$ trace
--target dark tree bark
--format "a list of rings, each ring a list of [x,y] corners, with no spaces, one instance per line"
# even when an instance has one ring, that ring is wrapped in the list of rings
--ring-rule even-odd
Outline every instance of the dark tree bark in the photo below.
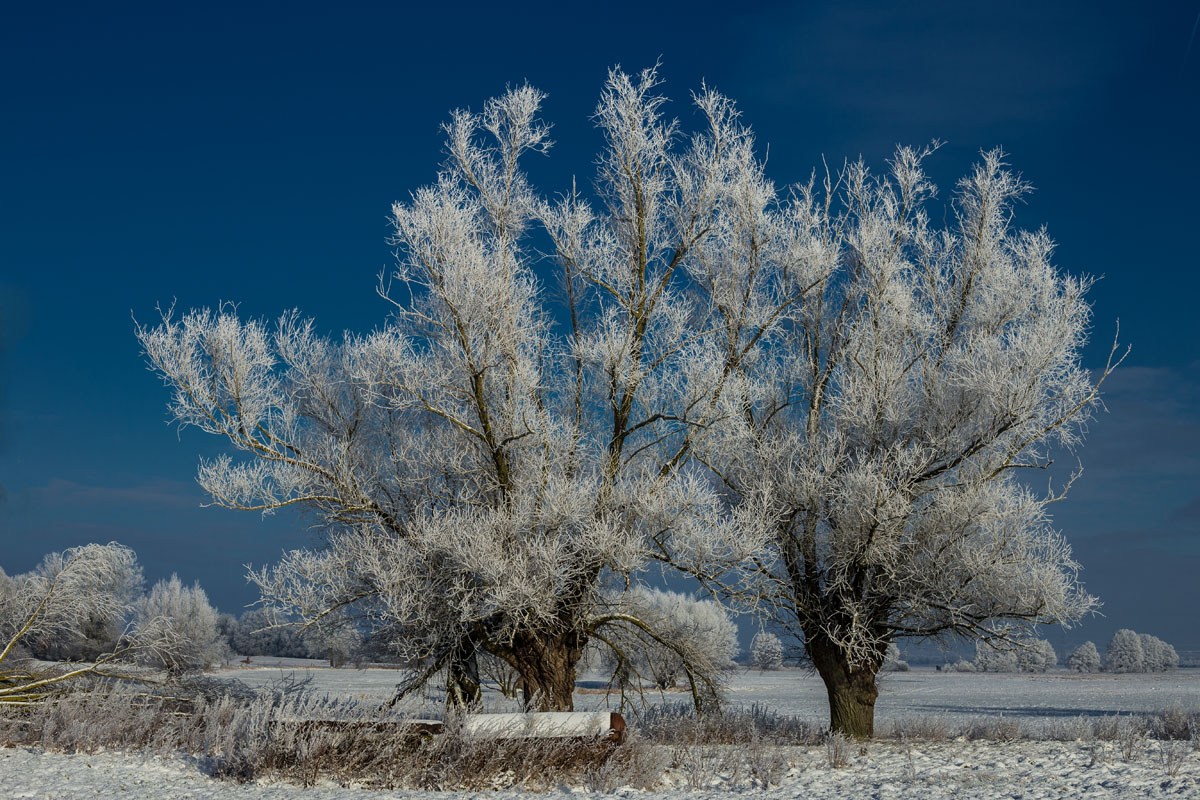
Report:
[[[868,739],[874,737],[874,711],[878,692],[876,678],[883,657],[876,658],[865,664],[853,665],[842,649],[818,633],[806,635],[806,649],[826,687],[829,701],[831,730],[855,739]]]
[[[458,644],[447,665],[447,706],[468,709],[477,708],[481,703],[481,684],[474,642],[468,637],[464,637]]]
[[[528,709],[542,711],[572,711],[577,663],[581,657],[587,638],[575,630],[560,634],[521,633],[517,635],[510,646],[498,654],[512,665],[522,677],[523,701]]]

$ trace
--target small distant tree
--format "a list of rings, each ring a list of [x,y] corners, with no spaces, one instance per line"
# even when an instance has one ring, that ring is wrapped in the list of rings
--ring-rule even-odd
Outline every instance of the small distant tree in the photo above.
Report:
[[[1164,672],[1177,668],[1179,663],[1179,657],[1174,647],[1155,636],[1147,634],[1139,634],[1139,640],[1142,646],[1144,658],[1143,668],[1145,672]]]
[[[302,635],[308,654],[315,658],[322,658],[328,660],[330,667],[340,667],[347,663],[360,647],[362,643],[362,635],[348,620],[325,617],[305,629]]]
[[[1145,671],[1145,656],[1140,637],[1131,629],[1120,629],[1114,635],[1106,649],[1104,661],[1104,667],[1106,671],[1116,673],[1136,673]]]
[[[208,668],[223,658],[223,641],[217,629],[218,612],[210,604],[206,594],[197,581],[191,588],[184,585],[174,573],[170,579],[162,580],[155,584],[147,595],[137,602],[136,611],[139,626],[160,623],[172,631],[176,638],[176,645],[170,653],[148,653],[143,660],[174,674]]]
[[[1180,658],[1177,651],[1171,644],[1163,642],[1163,650],[1161,657],[1160,664],[1162,671],[1169,671],[1179,668]]]
[[[1072,652],[1068,660],[1068,667],[1075,672],[1086,673],[1092,673],[1099,672],[1101,668],[1101,661],[1099,653],[1094,643],[1090,641],[1086,641]]]
[[[898,645],[894,643],[889,643],[881,669],[882,672],[897,671],[909,671],[910,667],[908,663],[900,658],[901,654]]]
[[[1015,672],[1019,670],[1019,664],[1016,652],[1010,648],[1001,648],[995,647],[988,643],[980,641],[976,643],[976,653],[975,666],[977,671],[982,672],[1002,673]]]
[[[491,682],[506,699],[516,700],[522,692],[523,687],[519,673],[509,664],[503,660],[489,654],[483,654],[478,660],[480,678],[484,681]]]
[[[754,636],[751,642],[750,649],[751,660],[752,664],[761,670],[778,670],[782,668],[783,650],[781,641],[775,634],[767,632],[760,632]]]
[[[218,634],[223,643],[222,645],[227,659],[236,654],[232,644],[239,634],[239,626],[237,617],[229,613],[222,612],[218,614],[216,626]]]
[[[1042,639],[1036,639],[1027,642],[1020,648],[1015,651],[1018,667],[1021,672],[1036,673],[1042,673],[1058,664],[1057,655],[1049,641]]]

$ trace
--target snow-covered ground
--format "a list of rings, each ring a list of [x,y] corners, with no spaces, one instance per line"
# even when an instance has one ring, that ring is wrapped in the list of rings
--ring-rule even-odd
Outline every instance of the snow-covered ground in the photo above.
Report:
[[[851,746],[849,767],[832,768],[824,746],[786,749],[788,768],[780,786],[765,791],[741,788],[734,791],[770,798],[959,798],[970,797],[1073,798],[1200,797],[1200,755],[1184,742],[1138,741],[1127,761],[1120,743],[1023,741],[999,743],[958,740],[945,742],[871,742],[864,750]],[[1056,718],[1154,712],[1173,706],[1200,711],[1200,675],[1194,669],[1155,675],[978,675],[917,670],[885,676],[877,713],[883,731],[889,719],[943,717],[950,723],[1002,715],[1035,725]],[[326,786],[303,788],[281,784],[238,784],[210,779],[204,763],[186,758],[165,759],[115,754],[52,754],[23,749],[0,749],[0,798],[73,799],[77,798],[234,799],[366,800],[415,797],[430,793],[372,790]],[[389,669],[329,669],[307,660],[276,662],[260,659],[256,663],[223,670],[216,675],[263,687],[287,676],[312,679],[308,689],[370,702],[387,698],[403,673]],[[760,704],[822,725],[828,710],[819,678],[804,671],[790,670],[776,673],[738,672],[730,682],[730,702],[736,705]],[[663,790],[646,793],[617,789],[617,794],[651,798],[708,798],[728,794],[724,786],[690,786],[685,768],[668,773]],[[609,699],[604,693],[584,691],[576,697],[579,709],[602,707]],[[646,694],[652,702],[684,702],[684,693]],[[485,795],[494,798],[517,798],[519,792],[505,791]],[[505,709],[505,702],[493,695],[488,702],[495,711]],[[438,697],[413,700],[414,707],[438,702]],[[582,789],[562,786],[558,794],[578,794]],[[479,793],[453,793],[438,797],[479,797]],[[582,681],[581,687],[597,689],[600,682]]]
[[[1114,751],[1096,753],[1094,747],[1079,743],[1004,743],[955,742],[938,744],[871,743],[864,754],[856,750],[848,767],[830,768],[823,747],[801,748],[788,751],[789,769],[781,784],[768,790],[742,788],[736,793],[755,797],[854,800],[858,798],[933,800],[956,798],[1127,798],[1200,797],[1200,758],[1192,752],[1175,775],[1170,775],[1159,756],[1160,743],[1150,742],[1127,763]],[[215,781],[203,773],[202,765],[183,759],[153,759],[107,754],[85,755],[42,754],[22,749],[0,749],[0,794],[7,800],[83,800],[89,798],[176,800],[370,800],[423,797],[444,800],[486,797],[496,800],[533,799],[516,791],[453,793],[369,790],[328,786],[304,788],[278,784],[237,784]],[[653,800],[700,800],[730,795],[720,787],[689,787],[683,773],[668,774],[673,787],[659,791],[643,792],[617,788],[614,795]],[[541,798],[576,796],[583,790],[564,787]]]

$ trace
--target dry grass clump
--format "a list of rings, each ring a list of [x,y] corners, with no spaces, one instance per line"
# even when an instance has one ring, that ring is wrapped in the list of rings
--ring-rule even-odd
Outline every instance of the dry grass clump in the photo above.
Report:
[[[1173,706],[1159,712],[1147,714],[1121,714],[1098,716],[1083,715],[1039,720],[1024,720],[1012,717],[988,716],[953,722],[942,716],[916,716],[891,720],[880,725],[880,738],[887,740],[944,742],[959,739],[974,741],[1023,741],[1100,742],[1119,743],[1124,750],[1148,740],[1193,742],[1195,749],[1200,749],[1200,712],[1186,710],[1179,706]]]
[[[758,741],[774,745],[808,746],[822,743],[827,735],[825,728],[793,716],[781,715],[759,704],[746,708],[730,708],[697,715],[690,704],[677,703],[647,708],[636,720],[638,728],[647,739],[658,744],[717,744],[740,745]]]

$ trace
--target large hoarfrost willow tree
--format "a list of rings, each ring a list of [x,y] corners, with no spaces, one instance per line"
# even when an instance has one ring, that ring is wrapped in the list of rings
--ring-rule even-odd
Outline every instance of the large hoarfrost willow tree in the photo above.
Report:
[[[695,327],[698,303],[681,285],[698,244],[713,235],[720,208],[760,181],[746,133],[727,99],[706,90],[695,97],[704,128],[689,139],[661,115],[653,69],[634,78],[613,70],[594,117],[606,140],[596,185],[604,207],[596,211],[573,193],[553,206],[534,194],[518,164],[522,155],[548,149],[547,127],[537,119],[542,95],[529,87],[512,90],[477,113],[457,111],[446,126],[448,159],[437,181],[393,208],[397,266],[379,288],[394,312],[374,333],[327,341],[294,312],[273,325],[239,319],[234,308],[164,315],[160,324],[136,330],[148,359],[174,392],[171,407],[177,421],[226,438],[241,455],[203,463],[199,480],[217,504],[237,509],[272,510],[299,504],[323,521],[324,546],[288,553],[278,565],[253,574],[266,602],[314,624],[340,614],[384,637],[403,655],[425,665],[412,686],[447,668],[449,695],[469,704],[479,694],[474,655],[487,651],[519,672],[528,699],[543,708],[571,709],[576,665],[591,634],[603,626],[625,626],[679,651],[696,698],[712,696],[716,683],[687,662],[687,648],[611,599],[610,585],[625,585],[657,555],[666,537],[739,541],[712,486],[683,470],[692,440],[718,413],[721,381],[736,361],[710,375],[692,351],[705,346]],[[565,333],[555,333],[554,310],[533,271],[529,230],[536,224],[550,234],[561,275]]]
[[[1011,203],[1028,189],[993,151],[959,184],[946,228],[932,226],[922,206],[934,191],[921,166],[929,152],[900,149],[884,178],[873,177],[861,163],[849,165],[837,179],[800,189],[791,212],[807,233],[791,267],[821,274],[820,284],[770,327],[756,360],[739,366],[736,410],[700,444],[699,457],[719,475],[735,504],[749,508],[773,526],[771,551],[748,565],[751,584],[802,644],[828,689],[832,729],[860,737],[872,735],[877,674],[890,642],[900,637],[1005,639],[1038,623],[1070,623],[1096,607],[1096,600],[1081,589],[1069,547],[1051,525],[1045,508],[1063,493],[1039,495],[1019,482],[1018,474],[1047,466],[1050,447],[1076,445],[1081,425],[1098,403],[1096,390],[1114,361],[1096,379],[1079,364],[1091,314],[1084,297],[1089,281],[1064,275],[1051,264],[1053,244],[1044,231],[1024,232],[1011,227]],[[712,310],[724,322],[731,348],[747,336],[742,304]]]

